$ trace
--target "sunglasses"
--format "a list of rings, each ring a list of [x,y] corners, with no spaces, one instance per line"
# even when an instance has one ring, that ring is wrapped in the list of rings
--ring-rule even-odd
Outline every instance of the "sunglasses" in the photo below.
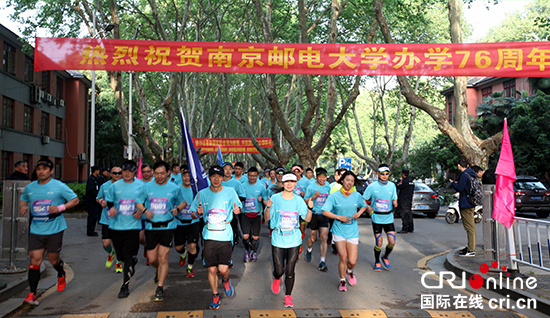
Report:
[[[114,175],[122,175],[122,172],[110,172]]]
[[[379,174],[384,175],[388,175],[391,173],[389,172],[385,171],[387,172],[382,172]]]
[[[276,173],[279,175],[283,175],[285,173],[282,171]]]

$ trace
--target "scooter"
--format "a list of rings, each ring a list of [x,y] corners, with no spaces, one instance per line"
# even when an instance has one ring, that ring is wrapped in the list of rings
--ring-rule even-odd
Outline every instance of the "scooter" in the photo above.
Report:
[[[451,224],[456,223],[461,219],[461,215],[459,207],[459,199],[460,195],[458,192],[453,195],[453,199],[451,202],[445,215],[445,219],[447,223]],[[480,223],[483,218],[483,213],[482,206],[476,206],[474,212],[474,219],[475,223]]]

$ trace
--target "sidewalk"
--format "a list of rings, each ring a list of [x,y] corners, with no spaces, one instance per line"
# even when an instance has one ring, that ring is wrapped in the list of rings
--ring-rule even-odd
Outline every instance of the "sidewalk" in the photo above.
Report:
[[[476,257],[459,257],[457,252],[461,249],[456,249],[447,254],[445,264],[445,268],[455,273],[457,276],[462,277],[463,272],[465,272],[467,281],[474,275],[480,275],[483,279],[483,288],[493,291],[507,297],[508,294],[512,300],[525,299],[523,300],[532,299],[536,300],[536,310],[544,314],[550,313],[550,272],[524,265],[519,264],[520,274],[515,276],[513,275],[507,276],[507,272],[497,271],[492,266],[491,262],[485,261],[482,253],[476,253]],[[525,286],[525,281],[531,277],[530,281],[536,281],[536,288],[530,289]],[[519,288],[519,281],[517,281],[517,288],[514,288],[513,282],[519,276],[524,283],[523,289]],[[497,284],[495,289],[494,283],[487,284],[488,278],[494,278]],[[491,270],[482,274],[482,266]],[[501,267],[509,265],[507,264],[501,264]],[[507,280],[509,283],[507,287]]]

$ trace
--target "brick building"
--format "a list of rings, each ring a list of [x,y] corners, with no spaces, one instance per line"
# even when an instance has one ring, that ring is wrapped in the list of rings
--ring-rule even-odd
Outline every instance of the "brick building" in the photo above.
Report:
[[[0,70],[0,104],[2,108],[0,115],[0,180],[4,180],[7,175],[14,171],[14,163],[23,160],[29,162],[29,175],[33,170],[35,164],[41,156],[48,156],[55,165],[55,178],[68,182],[85,181],[89,174],[88,148],[89,142],[89,89],[92,83],[82,74],[75,71],[52,71],[34,72],[34,61],[32,56],[22,52],[23,45],[18,36],[0,24],[0,44],[3,49],[3,64]]]

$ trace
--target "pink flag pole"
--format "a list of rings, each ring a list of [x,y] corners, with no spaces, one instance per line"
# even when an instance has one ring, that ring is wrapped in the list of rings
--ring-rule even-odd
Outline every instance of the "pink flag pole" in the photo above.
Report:
[[[142,165],[141,150],[140,148],[138,151],[139,160],[138,167],[137,177],[138,179],[142,179],[142,174],[141,169]]]
[[[497,176],[495,191],[494,203],[493,218],[504,225],[508,229],[511,227],[514,221],[515,211],[515,196],[513,186],[513,184],[516,179],[515,167],[512,149],[507,126],[507,119],[505,119],[503,130],[503,134],[501,150],[499,161],[495,172]]]

